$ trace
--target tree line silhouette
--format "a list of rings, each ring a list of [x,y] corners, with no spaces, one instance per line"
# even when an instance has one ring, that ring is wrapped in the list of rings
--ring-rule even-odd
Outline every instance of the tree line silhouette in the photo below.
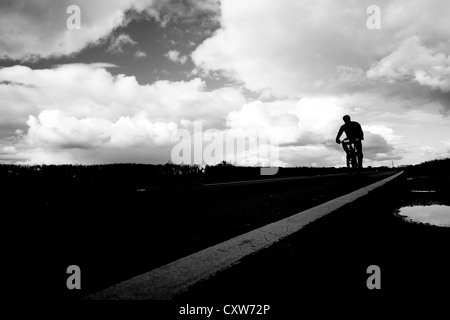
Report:
[[[319,175],[345,172],[346,168],[322,167],[281,167],[275,176],[260,176],[260,167],[254,166],[237,166],[224,162],[214,165],[202,166],[198,165],[176,164],[169,162],[165,164],[130,164],[76,165],[24,165],[0,164],[0,188],[4,191],[20,190],[20,191],[73,189],[81,190],[133,189],[183,185],[193,185],[205,183],[223,182],[241,180],[262,179],[295,176],[302,176]],[[366,170],[388,170],[386,166],[376,168],[369,168]]]

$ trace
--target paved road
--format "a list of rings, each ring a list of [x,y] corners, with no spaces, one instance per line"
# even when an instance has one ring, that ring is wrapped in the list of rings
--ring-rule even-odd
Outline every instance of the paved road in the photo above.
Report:
[[[437,299],[445,297],[450,283],[450,260],[447,254],[450,237],[450,229],[407,223],[393,214],[399,203],[399,197],[408,196],[407,180],[400,178],[366,196],[312,223],[293,235],[282,240],[257,254],[246,257],[237,265],[222,272],[208,280],[198,284],[183,294],[176,297],[175,301],[181,305],[187,302],[194,304],[200,302],[204,304],[237,303],[271,304],[274,314],[301,314],[303,309],[312,303],[320,304],[320,308],[328,308],[330,302],[339,302],[339,307],[348,310],[362,302],[374,309],[387,301],[404,306],[415,299],[420,303],[432,298]],[[380,271],[381,290],[369,289],[367,283],[370,275],[367,270],[369,266],[377,266]]]
[[[404,172],[400,172],[383,180],[357,190],[348,194],[326,202],[322,204],[259,228],[190,255],[111,287],[88,297],[88,299],[168,300],[191,288],[192,286],[213,276],[219,272],[229,268],[247,256],[252,255],[282,239],[297,232],[305,226],[326,215],[331,213],[348,204],[367,195],[375,190],[388,184],[400,176]]]
[[[234,186],[251,185],[262,184],[275,183],[292,181],[316,179],[325,177],[326,178],[338,177],[349,176],[345,173],[339,173],[337,174],[320,175],[310,176],[284,177],[280,178],[277,177],[260,179],[261,180],[255,180],[235,181],[229,182],[213,183],[203,184],[202,187],[227,187]],[[367,172],[362,174],[367,174]]]
[[[29,217],[35,224],[33,235],[39,228],[39,240],[34,244],[33,251],[27,258],[31,261],[42,261],[47,272],[46,284],[50,292],[56,293],[49,298],[79,298],[203,249],[267,224],[281,219],[374,182],[392,174],[391,171],[365,174],[359,177],[350,177],[346,175],[337,175],[303,179],[285,179],[274,183],[234,184],[227,186],[155,191],[93,194],[65,194],[61,192],[58,197],[49,195],[44,203],[32,203],[42,215]],[[65,290],[64,286],[67,276],[64,269],[73,264],[79,265],[83,273],[83,289],[75,292]],[[22,203],[23,210],[29,209],[30,203]]]

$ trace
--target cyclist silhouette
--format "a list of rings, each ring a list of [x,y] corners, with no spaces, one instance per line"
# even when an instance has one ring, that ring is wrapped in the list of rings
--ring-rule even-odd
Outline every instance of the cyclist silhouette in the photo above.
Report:
[[[356,153],[358,160],[358,169],[362,169],[363,156],[362,149],[362,145],[361,141],[364,140],[364,134],[362,130],[361,126],[358,122],[352,121],[349,115],[345,115],[343,118],[345,124],[341,126],[337,134],[336,139],[336,143],[340,144],[341,142],[340,138],[344,131],[346,135],[350,142],[354,144]],[[349,151],[348,143],[343,143],[343,147],[348,157]]]

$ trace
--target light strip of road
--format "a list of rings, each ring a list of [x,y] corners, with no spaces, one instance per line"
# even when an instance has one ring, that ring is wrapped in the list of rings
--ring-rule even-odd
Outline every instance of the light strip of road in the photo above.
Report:
[[[334,174],[319,175],[303,176],[290,177],[274,178],[268,178],[248,180],[236,181],[225,182],[215,183],[202,184],[201,187],[214,187],[231,186],[236,185],[257,184],[266,183],[283,182],[288,181],[303,180],[321,178],[326,178],[342,176],[347,176],[349,173],[336,173]]]
[[[365,187],[317,206],[293,215],[236,237],[180,259],[159,268],[150,271],[88,296],[84,299],[93,300],[111,300],[115,299],[126,300],[169,300],[175,296],[184,292],[198,282],[206,279],[236,263],[244,257],[269,246],[283,238],[296,232],[312,221],[332,212],[382,186],[401,175],[403,171]]]

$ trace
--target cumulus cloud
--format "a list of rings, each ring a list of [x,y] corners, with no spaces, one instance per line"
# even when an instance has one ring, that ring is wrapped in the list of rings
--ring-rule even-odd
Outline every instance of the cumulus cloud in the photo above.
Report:
[[[445,146],[442,152],[441,156],[446,157],[450,157],[450,139],[447,141],[442,141],[442,144]]]
[[[375,62],[392,52],[402,41],[415,35],[426,42],[438,43],[448,52],[449,47],[450,29],[447,17],[450,7],[449,2],[440,0],[422,1],[378,1],[382,11],[382,23],[381,30],[374,31],[366,28],[366,10],[371,1],[351,1],[343,7],[339,1],[321,0],[293,1],[285,0],[280,1],[262,0],[233,1],[223,0],[221,4],[221,28],[211,37],[198,46],[191,56],[195,64],[207,72],[226,72],[225,74],[243,82],[248,89],[256,91],[269,88],[278,94],[302,97],[306,93],[321,93],[327,90],[327,79],[348,80],[352,86],[358,78],[364,77],[360,70],[366,71]],[[420,76],[426,81],[426,74]],[[344,65],[347,69],[337,68]]]
[[[87,118],[79,119],[69,116],[58,110],[45,110],[40,113],[38,117],[30,116],[27,122],[29,128],[26,141],[35,147],[50,146],[53,148],[68,149],[78,148],[83,149],[89,149],[101,147],[108,147],[125,148],[137,146],[151,146],[166,145],[175,141],[177,126],[174,122],[157,122],[153,123],[142,115],[138,115],[134,117],[121,117],[114,122],[98,118]]]
[[[147,56],[146,52],[139,50],[135,52],[134,55],[135,58],[145,58]]]
[[[436,150],[432,147],[428,146],[424,146],[420,148],[421,151],[423,156],[436,156],[437,154]]]
[[[404,137],[400,135],[396,135],[393,129],[388,127],[385,125],[363,125],[362,127],[363,131],[372,133],[372,134],[381,136],[387,142],[391,144],[397,144],[401,142],[403,138]]]
[[[108,70],[116,66],[104,64],[70,64],[44,69],[17,66],[0,68],[0,159],[62,163],[63,161],[88,163],[150,159],[167,162],[173,137],[180,128],[190,128],[194,120],[204,120],[204,127],[230,131],[237,136],[247,134],[256,127],[279,139],[282,163],[304,165],[333,165],[345,162],[342,147],[332,142],[345,114],[350,114],[363,125],[367,135],[364,144],[366,159],[373,162],[400,158],[405,146],[412,150],[422,138],[418,131],[431,128],[427,135],[437,143],[448,136],[449,80],[450,24],[446,13],[450,11],[450,2],[441,0],[378,1],[382,16],[381,30],[366,29],[368,0],[350,1],[344,6],[335,0],[275,1],[270,0],[222,1],[212,0],[199,1],[147,0],[77,1],[82,13],[82,29],[68,31],[66,8],[72,1],[0,1],[0,58],[25,60],[70,55],[92,45],[110,40],[110,52],[121,52],[130,47],[135,58],[146,57],[132,38],[138,39],[129,29],[112,37],[111,32],[135,19],[130,9],[156,20],[165,28],[176,22],[190,24],[195,27],[176,25],[191,34],[201,33],[202,37],[194,37],[196,50],[189,56],[173,50],[166,53],[166,58],[177,63],[174,68],[190,59],[197,65],[187,81],[160,81],[141,85],[134,76],[122,74],[114,75]],[[214,86],[225,78],[232,84],[218,89],[208,89],[209,79]],[[220,29],[210,34],[218,22]],[[429,147],[439,150],[431,141]]]
[[[237,79],[243,81],[250,90],[273,89],[276,93],[293,95],[319,87],[324,79],[334,72],[336,62],[341,65],[352,65],[353,61],[354,44],[351,43],[352,30],[361,30],[357,27],[358,17],[363,12],[363,5],[357,5],[344,11],[338,9],[339,4],[329,1],[283,1],[279,2],[269,1],[231,1],[222,1],[221,28],[213,36],[202,43],[192,55],[193,61],[207,71],[224,70]],[[345,19],[347,23],[341,23]]]
[[[309,145],[320,144],[330,136],[335,134],[335,128],[340,119],[344,109],[336,103],[335,99],[329,98],[304,98],[299,100],[285,100],[270,102],[255,101],[245,105],[239,110],[230,112],[227,117],[227,127],[233,130],[238,130],[242,132],[246,132],[246,130],[263,130],[278,140],[281,146]]]
[[[201,27],[206,29],[215,25],[219,22],[220,4],[220,0],[186,0],[182,1],[176,0],[158,0],[153,2],[152,7],[150,10],[152,14],[154,14],[156,19],[160,22],[162,27],[166,27],[169,22],[179,22],[187,24],[197,23],[200,19],[202,22]]]
[[[107,51],[114,53],[121,53],[124,51],[124,47],[137,45],[137,42],[132,39],[128,34],[122,33],[118,35],[112,38],[112,39],[109,46],[108,45]]]
[[[162,23],[165,16],[181,20],[185,22],[202,17],[212,25],[217,18],[219,8],[216,0],[193,1],[157,0],[79,0],[75,1],[65,0],[42,0],[38,1],[18,0],[0,1],[0,58],[19,60],[35,60],[39,58],[56,57],[69,55],[79,52],[88,45],[97,44],[106,37],[116,28],[128,23],[133,19],[127,18],[127,12],[133,11],[141,13]],[[67,14],[67,8],[74,4],[80,7],[81,15],[81,29],[69,30],[67,26],[67,21],[71,14]]]
[[[204,82],[198,78],[188,81],[171,82],[167,81],[158,81],[148,85],[142,85],[137,82],[134,76],[128,76],[121,74],[114,76],[102,64],[66,64],[53,69],[33,69],[23,66],[16,66],[0,69],[0,89],[3,95],[1,112],[14,113],[15,117],[22,118],[31,114],[36,116],[41,110],[60,110],[71,116],[79,118],[88,117],[96,117],[114,121],[123,116],[132,116],[140,112],[145,114],[150,118],[160,121],[178,121],[182,119],[194,119],[199,118],[210,120],[226,116],[230,110],[238,109],[245,100],[240,90],[232,88],[222,88],[207,92]]]
[[[7,147],[18,128],[25,132],[18,145],[22,148],[41,148],[37,154],[43,153],[41,149],[60,150],[66,154],[75,154],[74,149],[92,151],[101,148],[117,149],[136,148],[142,145],[148,147],[166,147],[174,143],[173,138],[181,122],[202,119],[206,127],[220,127],[229,112],[240,108],[246,101],[240,89],[224,88],[208,91],[203,81],[199,79],[183,82],[158,81],[150,85],[140,85],[133,76],[118,75],[114,76],[106,69],[112,65],[93,64],[71,64],[59,66],[53,69],[33,69],[23,66],[15,66],[0,69],[0,90],[2,97],[0,112],[0,119],[8,118],[11,129],[0,133],[0,147]],[[84,161],[89,161],[89,151],[84,151]],[[111,153],[117,158],[120,153]]]
[[[416,36],[412,36],[404,41],[397,49],[373,66],[367,73],[369,78],[385,78],[391,81],[397,81],[408,80],[415,81],[421,85],[430,87],[433,89],[439,89],[446,92],[450,91],[450,55],[428,48],[421,43],[420,39]]]
[[[402,159],[405,151],[403,147],[404,140],[403,136],[395,133],[394,129],[382,124],[369,124],[361,126],[364,132],[363,151],[365,158],[371,161],[375,161],[398,160]]]
[[[269,101],[249,101],[240,89],[227,87],[208,91],[202,79],[178,82],[160,81],[146,85],[139,84],[133,76],[120,75],[114,76],[107,70],[116,66],[105,64],[68,64],[49,69],[33,69],[23,66],[16,66],[0,69],[0,91],[2,95],[0,118],[10,117],[10,130],[0,132],[0,147],[16,146],[15,152],[5,154],[9,159],[21,157],[28,161],[50,161],[52,155],[61,161],[90,163],[96,160],[105,160],[105,154],[112,156],[110,160],[125,159],[118,150],[130,155],[140,153],[139,148],[158,148],[159,160],[168,161],[170,153],[168,147],[175,145],[179,128],[192,129],[192,122],[202,120],[204,130],[215,128],[237,137],[256,137],[258,130],[262,130],[271,142],[275,141],[280,144],[280,163],[303,165],[308,161],[321,165],[336,163],[342,155],[342,150],[335,143],[329,144],[330,138],[334,137],[342,121],[341,115],[355,111],[349,100],[323,96]],[[367,136],[368,158],[396,157],[393,145],[400,138],[387,127],[372,125],[364,128],[374,133],[378,139]],[[264,159],[253,155],[251,158],[239,158],[246,163],[263,163]],[[306,155],[292,162],[288,162],[294,150]],[[44,156],[44,150],[49,150],[48,157]],[[163,157],[162,150],[169,153]]]
[[[169,50],[165,55],[168,59],[174,62],[180,63],[182,64],[186,63],[188,58],[186,55],[181,55],[180,57],[180,52],[176,50]]]
[[[368,159],[373,161],[396,160],[403,159],[400,151],[395,149],[395,146],[389,142],[384,136],[380,134],[376,134],[366,130],[365,135],[365,139],[363,143],[363,151],[365,159]]]
[[[0,49],[2,58],[19,59],[31,59],[37,57],[44,57],[68,55],[79,51],[87,45],[107,36],[113,29],[123,23],[125,9],[129,9],[139,4],[143,5],[142,1],[129,0],[121,1],[109,1],[105,0],[95,1],[76,1],[81,10],[81,30],[68,30],[66,23],[70,15],[66,13],[67,8],[74,2],[64,0],[60,1],[44,0],[42,1],[18,1],[22,4],[18,7],[9,1],[0,4]]]
[[[16,143],[1,145],[5,147],[16,145],[15,156],[45,159],[43,149],[54,155],[59,150],[58,161],[80,161],[80,153],[84,162],[103,159],[104,154],[109,154],[116,159],[121,158],[120,153],[106,150],[128,150],[140,147],[167,148],[174,145],[179,128],[189,128],[194,120],[203,120],[204,129],[217,128],[237,137],[242,136],[253,137],[256,129],[265,131],[269,138],[280,143],[282,157],[288,158],[293,148],[311,148],[309,155],[315,164],[323,164],[317,160],[321,157],[330,164],[336,155],[325,143],[334,136],[341,121],[341,116],[350,110],[344,101],[329,97],[317,97],[271,101],[248,101],[239,89],[223,88],[207,91],[203,81],[198,78],[185,82],[158,81],[150,85],[140,85],[133,76],[118,75],[114,76],[107,70],[115,65],[99,64],[71,64],[59,66],[53,69],[33,69],[23,66],[16,66],[0,69],[0,90],[3,94],[0,115],[13,117],[18,125],[0,137],[4,140],[16,137]],[[379,130],[379,134],[389,137],[392,132]],[[323,152],[328,149],[332,151],[329,157],[324,157]],[[254,162],[263,162],[261,158],[253,157]],[[22,130],[19,136],[14,132],[18,129]],[[12,158],[14,154],[8,153],[8,157]],[[98,150],[103,150],[102,157]],[[310,152],[317,152],[316,157]]]

